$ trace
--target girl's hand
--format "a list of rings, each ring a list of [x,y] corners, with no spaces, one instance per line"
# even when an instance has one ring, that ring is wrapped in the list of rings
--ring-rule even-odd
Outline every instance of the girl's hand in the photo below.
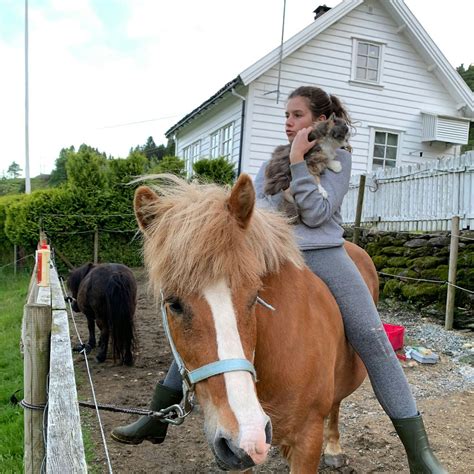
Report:
[[[312,141],[308,141],[308,134],[312,131],[312,127],[308,127],[302,129],[298,131],[293,140],[291,145],[290,156],[290,163],[294,164],[300,162],[304,160],[304,155],[316,144],[316,140]]]

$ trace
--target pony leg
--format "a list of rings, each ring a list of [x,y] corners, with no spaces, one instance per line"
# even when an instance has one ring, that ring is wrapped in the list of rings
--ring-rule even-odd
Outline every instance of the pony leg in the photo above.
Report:
[[[290,470],[292,474],[314,474],[318,472],[322,446],[323,442],[324,422],[324,418],[319,416],[315,417],[309,417],[299,433],[294,445],[291,448],[283,450],[284,454],[289,454],[288,458],[290,465]]]
[[[329,417],[327,427],[325,431],[326,445],[324,452],[324,464],[333,468],[340,468],[346,464],[346,459],[339,441],[340,439],[340,435],[338,426],[339,424],[339,413],[340,403],[338,403],[332,407]]]
[[[87,344],[89,347],[89,351],[86,353],[89,353],[91,349],[95,348],[96,347],[95,326],[95,318],[88,316],[87,317],[89,336],[89,340]],[[86,347],[86,352],[87,350],[87,345]]]
[[[100,363],[104,362],[106,359],[108,346],[109,336],[109,331],[107,327],[102,327],[99,342],[99,349],[96,357],[96,361]]]
[[[90,317],[86,315],[87,319],[87,323],[89,335],[88,343],[84,344],[78,344],[73,347],[73,351],[78,352],[85,350],[85,354],[89,354],[93,348],[95,348],[96,344],[95,331],[95,319]]]

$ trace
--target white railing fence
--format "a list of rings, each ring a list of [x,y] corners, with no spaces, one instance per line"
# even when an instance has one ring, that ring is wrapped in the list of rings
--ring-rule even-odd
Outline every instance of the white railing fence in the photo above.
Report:
[[[379,170],[366,176],[366,183],[361,221],[361,225],[388,231],[449,231],[452,216],[459,216],[461,229],[474,229],[474,151],[470,151],[458,157],[432,161],[422,164],[412,165],[385,170]],[[342,205],[342,216],[344,224],[353,225],[355,221],[360,176],[352,176],[350,189]]]
[[[24,307],[21,344],[24,355],[24,403],[25,411],[24,426],[25,430],[24,445],[24,472],[28,474],[44,473],[48,474],[65,473],[87,473],[87,467],[85,458],[70,339],[67,311],[59,278],[54,264],[50,268],[50,278],[48,286],[38,286],[36,279],[37,265],[35,265],[29,287],[27,302]]]

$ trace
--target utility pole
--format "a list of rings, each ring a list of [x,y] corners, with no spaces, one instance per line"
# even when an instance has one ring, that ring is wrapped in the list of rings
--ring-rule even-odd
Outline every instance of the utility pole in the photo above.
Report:
[[[28,0],[25,0],[25,193],[30,195],[31,191],[30,173],[29,164],[29,101],[28,78]]]

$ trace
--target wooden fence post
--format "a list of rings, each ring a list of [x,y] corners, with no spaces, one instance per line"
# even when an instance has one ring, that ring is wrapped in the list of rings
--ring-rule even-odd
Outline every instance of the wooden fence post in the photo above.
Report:
[[[365,188],[366,177],[363,173],[360,177],[358,194],[356,212],[355,222],[354,226],[353,243],[358,244],[360,232],[360,227],[362,212],[364,196]]]
[[[97,226],[95,229],[94,236],[94,250],[93,263],[96,264],[98,263],[98,259],[99,243],[99,234]]]
[[[51,326],[51,305],[29,303],[24,306],[23,335],[24,365],[24,400],[29,404],[39,406],[45,405],[47,400],[47,375],[49,371],[50,340]],[[24,412],[24,472],[28,474],[41,472],[42,465],[45,454],[43,423],[44,411],[26,408]]]
[[[18,274],[17,273],[17,246],[15,243],[13,246],[13,261],[14,275]]]
[[[451,232],[450,251],[449,260],[448,283],[446,306],[445,325],[445,329],[450,330],[453,328],[455,293],[455,287],[453,286],[456,282],[457,260],[458,256],[459,236],[459,228],[460,220],[459,216],[453,216],[451,222]]]

